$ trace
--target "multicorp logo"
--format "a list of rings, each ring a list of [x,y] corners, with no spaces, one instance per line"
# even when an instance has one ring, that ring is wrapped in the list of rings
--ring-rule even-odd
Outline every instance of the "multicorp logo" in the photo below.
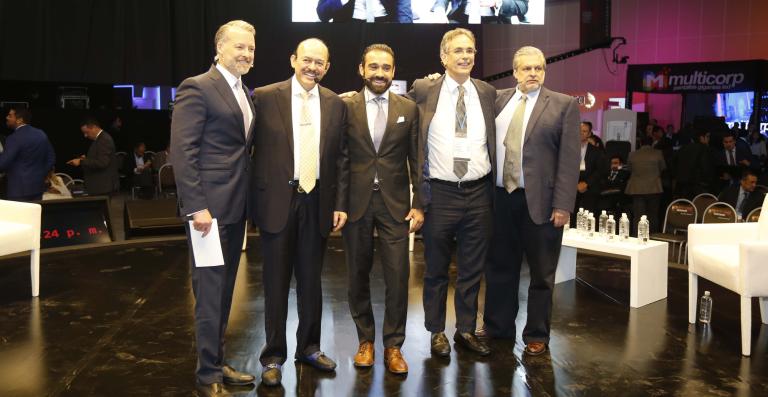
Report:
[[[656,91],[703,90],[725,90],[732,89],[744,81],[745,77],[744,73],[711,74],[707,71],[702,71],[696,70],[689,74],[684,74],[672,75],[670,67],[665,67],[658,74],[651,71],[643,72],[643,91],[649,92]]]

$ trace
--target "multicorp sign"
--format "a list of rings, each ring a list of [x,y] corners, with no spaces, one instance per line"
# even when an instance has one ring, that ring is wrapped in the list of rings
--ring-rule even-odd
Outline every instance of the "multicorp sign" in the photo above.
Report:
[[[666,93],[725,92],[755,91],[759,80],[764,77],[760,75],[766,70],[765,61],[738,61],[734,62],[722,62],[700,63],[645,65],[629,65],[627,73],[627,87],[630,92]]]

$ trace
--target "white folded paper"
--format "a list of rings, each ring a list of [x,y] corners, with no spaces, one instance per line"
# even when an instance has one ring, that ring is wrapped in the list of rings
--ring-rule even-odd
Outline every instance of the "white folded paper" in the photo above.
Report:
[[[204,238],[202,232],[196,231],[193,227],[193,221],[189,221],[190,232],[195,264],[196,267],[204,267],[221,266],[225,265],[222,251],[218,228],[217,219],[213,218],[209,233]]]

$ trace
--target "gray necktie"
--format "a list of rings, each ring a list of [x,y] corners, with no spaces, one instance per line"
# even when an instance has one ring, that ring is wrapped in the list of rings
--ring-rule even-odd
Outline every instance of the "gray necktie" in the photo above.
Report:
[[[749,192],[748,191],[744,191],[742,197],[742,199],[737,208],[738,212],[743,216],[741,217],[745,217],[747,214],[744,213],[745,208],[748,196],[749,196]]]
[[[237,101],[243,115],[244,129],[244,134],[246,137],[250,126],[250,115],[247,96],[245,94],[242,84],[240,80],[235,83],[236,97]]]
[[[730,165],[735,166],[736,164],[735,157],[733,153],[734,149],[730,149],[732,150],[728,150],[729,164]]]
[[[385,98],[382,96],[373,98],[373,100],[377,105],[378,109],[374,123],[374,131],[373,141],[376,152],[378,152],[386,127],[386,115],[384,110],[383,105]]]
[[[466,105],[464,101],[465,88],[460,85],[458,87],[459,93],[456,105],[455,126],[455,138],[467,138],[467,124]],[[453,170],[455,175],[460,179],[464,177],[468,171],[468,167],[469,159],[454,157],[453,162]]]
[[[520,162],[521,154],[521,145],[522,141],[524,117],[527,100],[527,96],[523,94],[514,112],[511,120],[504,140],[505,150],[505,159],[503,167],[503,182],[505,190],[510,193],[516,189],[519,185],[519,179],[522,171]]]

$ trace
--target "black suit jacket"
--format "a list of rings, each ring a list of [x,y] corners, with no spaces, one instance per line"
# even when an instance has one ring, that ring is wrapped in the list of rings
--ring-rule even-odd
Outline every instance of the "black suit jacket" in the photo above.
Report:
[[[411,99],[415,101],[419,110],[418,163],[418,177],[422,206],[426,211],[431,199],[430,186],[423,173],[426,162],[426,150],[429,127],[435,114],[440,92],[445,75],[435,80],[423,79],[416,80],[407,95]],[[485,123],[488,155],[491,163],[491,177],[495,182],[496,168],[496,146],[494,102],[496,98],[496,89],[486,82],[472,78],[471,81],[478,93]]]
[[[173,167],[176,183],[180,215],[187,215],[207,209],[220,225],[235,224],[245,219],[248,201],[249,146],[252,139],[253,121],[249,127],[248,139],[246,138],[242,112],[230,87],[222,74],[213,65],[208,72],[184,80],[178,88],[171,126],[170,160]],[[256,113],[251,103],[251,109],[255,117]]]
[[[523,148],[523,168],[526,198],[530,217],[537,224],[543,224],[549,221],[554,208],[571,212],[575,203],[580,162],[579,129],[580,114],[576,100],[570,96],[542,87],[535,104],[526,128]],[[512,88],[499,91],[496,103],[497,114],[501,112],[516,91]]]
[[[55,164],[55,152],[45,133],[41,130],[28,125],[24,125],[15,130],[8,138],[4,146],[4,150],[0,155],[0,172],[7,172],[7,195],[9,199],[23,198],[29,196],[42,194],[45,190],[45,177]]]
[[[585,155],[585,170],[579,172],[579,182],[583,181],[587,183],[587,192],[594,194],[598,194],[601,190],[600,182],[606,177],[606,170],[605,160],[602,151],[596,147],[588,143]]]
[[[342,5],[341,0],[319,0],[316,10],[320,21],[327,22],[333,18],[333,22],[348,22],[352,20],[354,10],[355,0],[351,0],[346,4]],[[387,12],[387,22],[408,23],[413,23],[413,18],[411,0],[381,0],[382,4]]]
[[[738,211],[737,205],[740,188],[740,184],[734,184],[725,188],[718,197],[718,201],[725,202],[731,205]],[[746,217],[752,210],[761,206],[764,199],[764,193],[755,190],[748,196],[744,205],[744,210],[741,217]]]
[[[390,214],[395,220],[402,222],[411,208],[421,208],[416,181],[418,180],[417,163],[418,151],[417,147],[418,133],[418,109],[413,101],[392,93],[388,94],[388,113],[386,129],[378,151],[376,152],[368,124],[364,90],[356,95],[344,100],[347,106],[348,128],[347,132],[350,169],[350,196],[354,198],[349,202],[349,221],[353,222],[359,220],[364,214],[369,205],[372,193],[373,176],[378,175],[381,195]],[[413,181],[414,199],[410,200],[409,187]]]
[[[252,158],[253,170],[251,186],[253,191],[254,209],[252,220],[258,227],[269,233],[278,233],[286,226],[294,187],[288,183],[294,179],[294,151],[291,96],[291,79],[285,81],[258,88],[253,92],[253,101],[257,111],[256,124],[254,128],[254,150]],[[322,236],[327,237],[332,228],[334,211],[348,212],[349,174],[349,164],[346,139],[346,107],[343,101],[333,92],[323,87],[319,87],[321,117],[320,136],[320,176],[318,184],[314,189],[319,189],[319,225]]]
[[[85,158],[80,164],[83,170],[84,181],[86,190],[90,195],[108,194],[115,191],[119,188],[118,161],[117,161],[115,145],[113,139],[106,131],[102,131],[94,141],[90,145]]]

